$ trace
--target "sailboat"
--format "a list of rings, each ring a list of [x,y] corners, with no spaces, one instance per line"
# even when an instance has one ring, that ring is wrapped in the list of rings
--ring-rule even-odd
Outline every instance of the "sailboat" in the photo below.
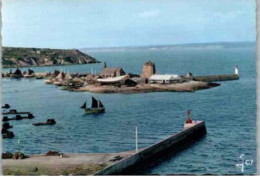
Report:
[[[90,108],[87,108],[87,102],[83,102],[85,103],[79,108],[85,109],[85,113],[87,114],[98,113],[103,113],[105,112],[105,108],[101,101],[100,100],[96,100],[93,96],[92,99],[92,104]]]

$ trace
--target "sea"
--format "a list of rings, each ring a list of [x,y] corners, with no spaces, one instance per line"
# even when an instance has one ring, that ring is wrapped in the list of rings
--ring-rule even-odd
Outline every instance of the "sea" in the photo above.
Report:
[[[3,152],[14,152],[18,150],[18,141],[20,141],[20,150],[26,154],[43,154],[50,150],[66,153],[106,153],[127,151],[135,149],[135,131],[138,127],[138,148],[144,148],[182,130],[187,116],[187,110],[191,109],[191,119],[205,121],[207,129],[207,135],[178,154],[170,155],[164,160],[146,165],[138,174],[148,175],[187,174],[194,174],[198,175],[207,174],[256,174],[256,49],[254,44],[249,46],[231,45],[205,45],[199,46],[186,46],[131,48],[99,50],[81,50],[100,61],[106,62],[108,67],[121,67],[128,73],[141,74],[143,65],[147,60],[155,63],[157,73],[162,74],[174,74],[185,75],[188,71],[195,75],[207,75],[230,74],[234,73],[234,67],[238,64],[240,80],[218,82],[221,86],[209,89],[192,92],[162,92],[123,94],[115,93],[111,94],[105,93],[101,94],[85,92],[76,92],[66,91],[52,85],[45,85],[44,80],[28,79],[2,79],[2,104],[9,103],[11,107],[20,111],[31,111],[36,117],[31,120],[10,121],[15,137],[11,139],[2,139]],[[84,73],[100,73],[103,68],[103,63],[94,64],[42,67],[31,68],[37,72],[53,71],[57,69],[71,73],[77,72]],[[92,96],[101,100],[106,108],[106,113],[97,115],[86,115],[80,107],[85,101],[90,105]],[[31,124],[35,122],[43,122],[50,118],[54,118],[57,123],[53,126],[44,126],[36,127]],[[235,164],[244,164],[244,173],[239,167]],[[23,72],[28,68],[22,68]],[[11,70],[6,68],[2,71]],[[246,161],[251,163],[242,163]]]

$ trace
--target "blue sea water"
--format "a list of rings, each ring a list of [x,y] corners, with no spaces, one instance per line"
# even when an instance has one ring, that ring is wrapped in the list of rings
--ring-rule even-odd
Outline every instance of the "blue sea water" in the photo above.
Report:
[[[3,151],[16,151],[18,138],[21,142],[21,150],[27,154],[34,154],[45,153],[49,150],[55,150],[66,153],[111,152],[117,152],[135,149],[135,127],[138,126],[139,132],[139,147],[145,147],[181,130],[186,119],[186,111],[191,108],[191,117],[196,120],[205,120],[208,132],[205,138],[178,154],[169,158],[152,168],[145,169],[141,174],[234,174],[241,173],[240,169],[236,167],[236,163],[241,163],[239,156],[245,153],[245,159],[254,159],[253,165],[245,166],[245,174],[254,174],[256,170],[256,61],[255,47],[233,48],[181,48],[161,49],[154,50],[148,49],[133,49],[118,51],[89,52],[87,53],[101,61],[106,61],[109,67],[122,67],[126,72],[141,73],[143,63],[148,60],[155,62],[157,71],[162,74],[171,73],[184,75],[188,72],[198,75],[229,74],[234,72],[234,66],[239,65],[240,80],[221,82],[221,86],[215,88],[189,93],[168,92],[131,94],[96,94],[85,92],[71,92],[62,90],[52,85],[45,85],[43,80],[27,79],[14,80],[2,79],[2,104],[7,103],[19,111],[30,111],[37,117],[32,120],[10,121],[13,126],[14,139],[3,139]],[[81,65],[32,68],[36,71],[52,71],[56,68],[69,72],[98,72],[102,70],[103,64],[92,64],[88,65]],[[90,101],[91,95],[101,99],[106,108],[106,113],[99,115],[87,115],[79,108],[86,99]],[[35,127],[31,123],[44,121],[50,117],[56,119],[57,125],[48,127]]]

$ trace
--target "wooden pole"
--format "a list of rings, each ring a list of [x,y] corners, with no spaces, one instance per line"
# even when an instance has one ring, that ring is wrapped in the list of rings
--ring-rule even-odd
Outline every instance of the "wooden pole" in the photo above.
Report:
[[[138,151],[138,129],[136,125],[136,154]]]

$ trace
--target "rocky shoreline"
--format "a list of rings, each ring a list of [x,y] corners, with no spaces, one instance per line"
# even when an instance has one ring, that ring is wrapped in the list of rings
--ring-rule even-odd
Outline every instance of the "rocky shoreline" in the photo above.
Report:
[[[150,84],[138,85],[134,87],[124,87],[104,86],[99,86],[91,85],[83,87],[81,87],[77,89],[72,89],[71,91],[91,92],[94,93],[139,93],[158,92],[193,92],[204,89],[207,89],[219,86],[221,84],[214,83],[210,83],[198,81],[187,81],[189,82],[165,85],[161,84]],[[66,89],[64,90],[68,90],[70,89]]]

